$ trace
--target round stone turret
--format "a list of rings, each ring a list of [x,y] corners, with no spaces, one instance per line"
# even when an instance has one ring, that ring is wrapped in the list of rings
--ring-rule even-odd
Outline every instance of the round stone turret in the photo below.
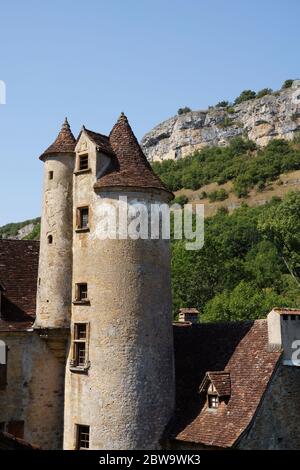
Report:
[[[71,314],[72,264],[72,195],[75,154],[74,153],[76,142],[66,119],[58,136],[55,141],[40,157],[44,164],[44,178],[43,203],[40,242],[40,252],[37,297],[37,311],[34,328],[63,328],[69,326]]]

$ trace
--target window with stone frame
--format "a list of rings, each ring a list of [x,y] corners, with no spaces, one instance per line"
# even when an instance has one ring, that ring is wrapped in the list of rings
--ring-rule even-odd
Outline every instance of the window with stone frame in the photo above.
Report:
[[[79,156],[79,168],[78,166],[79,171],[85,170],[89,169],[89,158],[88,154],[84,154]]]
[[[85,450],[89,449],[90,443],[90,427],[87,425],[78,425],[77,423],[76,428],[76,450]]]
[[[76,286],[75,291],[76,289],[75,296],[75,300],[78,302],[88,302],[88,287],[87,283],[77,283]]]
[[[86,207],[81,207],[77,209],[77,229],[88,229],[89,225],[89,207],[85,206]]]
[[[88,361],[88,323],[75,323],[73,333],[73,356],[70,364],[74,367],[84,368],[87,367]]]

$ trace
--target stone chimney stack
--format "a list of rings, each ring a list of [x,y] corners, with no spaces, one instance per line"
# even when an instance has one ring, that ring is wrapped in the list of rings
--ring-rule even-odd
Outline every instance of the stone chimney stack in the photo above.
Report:
[[[300,365],[300,309],[274,308],[268,315],[267,319],[268,323],[268,341],[270,350],[283,350],[283,364],[293,366]]]
[[[181,322],[189,322],[193,324],[197,324],[199,321],[198,322],[199,311],[195,308],[181,308],[179,312],[178,321]]]

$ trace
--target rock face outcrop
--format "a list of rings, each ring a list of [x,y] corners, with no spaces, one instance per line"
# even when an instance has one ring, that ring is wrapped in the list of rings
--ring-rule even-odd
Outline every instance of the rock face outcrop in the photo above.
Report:
[[[226,146],[232,137],[245,136],[262,146],[266,145],[271,139],[280,138],[291,140],[300,129],[300,80],[295,80],[291,88],[286,89],[265,96],[261,98],[247,101],[229,108],[212,108],[202,111],[193,111],[180,115],[175,116],[161,123],[143,137],[141,145],[149,161],[161,161],[165,159],[179,159],[191,154],[207,145]]]

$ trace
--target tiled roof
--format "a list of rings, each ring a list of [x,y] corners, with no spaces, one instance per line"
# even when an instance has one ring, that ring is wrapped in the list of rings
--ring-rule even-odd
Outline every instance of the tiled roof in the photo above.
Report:
[[[83,129],[90,138],[99,148],[99,150],[106,154],[110,155],[114,157],[115,156],[110,144],[109,139],[108,137],[104,135],[87,129],[83,126]],[[80,136],[82,132],[81,132],[77,140],[79,140]]]
[[[53,144],[48,147],[39,158],[42,160],[48,155],[53,155],[61,153],[73,153],[75,149],[76,144],[76,140],[70,128],[67,118],[66,118],[62,126],[61,130]]]
[[[0,240],[0,275],[1,283],[5,290],[2,295],[1,314],[0,329],[6,329],[11,330],[20,328],[23,329],[32,323],[36,312],[36,299],[38,270],[39,242],[35,241],[11,240]]]
[[[214,387],[218,396],[221,397],[226,397],[230,396],[231,388],[230,372],[220,371],[210,371],[212,372],[207,372],[199,388],[199,392],[202,393],[206,392],[210,382]]]
[[[300,309],[286,308],[273,308],[273,311],[281,315],[300,315]]]
[[[110,145],[115,155],[115,159],[112,166],[109,171],[98,180],[95,185],[95,189],[100,189],[110,187],[153,188],[169,192],[163,184],[159,177],[155,175],[150,164],[144,154],[131,128],[125,115],[121,115],[111,132],[109,136]]]
[[[199,311],[195,308],[180,308],[180,313],[188,314],[197,315],[199,314]]]
[[[279,360],[280,352],[268,352],[268,347],[267,320],[258,320],[254,322],[239,322],[191,325],[177,323],[174,329],[176,377],[176,409],[175,416],[168,431],[171,438],[184,441],[219,447],[232,447],[250,423],[258,407]],[[224,371],[230,373],[231,389],[230,399],[226,402],[221,402],[217,410],[210,411],[207,407],[205,397],[199,391],[199,387],[208,371]]]

